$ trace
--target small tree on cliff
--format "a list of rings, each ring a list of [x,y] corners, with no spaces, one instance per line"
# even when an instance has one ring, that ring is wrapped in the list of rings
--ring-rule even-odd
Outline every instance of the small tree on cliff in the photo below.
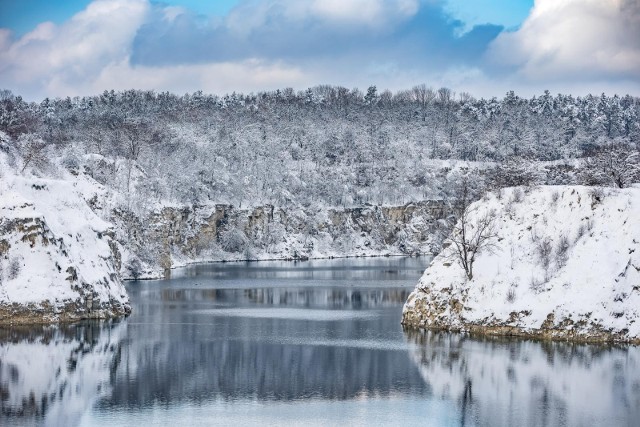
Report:
[[[640,152],[635,148],[631,146],[619,143],[605,145],[596,151],[594,155],[585,161],[585,169],[582,175],[582,179],[586,185],[610,185],[620,188],[625,188],[640,180]]]
[[[477,207],[471,207],[472,200],[468,174],[464,173],[457,184],[456,196],[451,207],[454,214],[448,219],[450,232],[443,246],[450,247],[450,256],[462,266],[468,279],[473,279],[473,268],[477,255],[484,250],[490,251],[495,247],[496,229],[496,213],[492,211],[479,215]]]

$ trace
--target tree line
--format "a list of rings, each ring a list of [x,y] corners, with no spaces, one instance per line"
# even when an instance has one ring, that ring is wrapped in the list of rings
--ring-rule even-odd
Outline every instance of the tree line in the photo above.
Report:
[[[219,96],[198,92],[182,95],[165,92],[131,90],[119,92],[108,91],[96,96],[57,98],[30,103],[6,90],[0,91],[0,129],[21,152],[20,170],[46,174],[46,164],[56,157],[67,168],[84,170],[102,183],[124,193],[142,206],[153,200],[187,203],[277,204],[323,205],[400,204],[446,195],[454,160],[477,165],[484,178],[503,185],[515,182],[563,183],[541,175],[553,167],[555,172],[570,160],[584,160],[587,170],[567,173],[560,181],[596,184],[613,181],[621,187],[636,179],[605,168],[634,170],[640,145],[640,98],[629,96],[582,96],[544,94],[525,99],[509,91],[503,98],[477,99],[466,93],[457,94],[448,88],[433,89],[423,85],[394,93],[371,86],[366,91],[323,85],[300,91],[289,89],[246,94],[236,93]]]

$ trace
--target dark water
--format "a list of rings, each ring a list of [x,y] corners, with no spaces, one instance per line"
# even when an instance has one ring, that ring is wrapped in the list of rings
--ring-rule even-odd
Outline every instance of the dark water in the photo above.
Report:
[[[139,425],[195,426],[200,425],[346,425],[543,426],[640,425],[640,351],[633,347],[606,347],[511,340],[481,340],[455,334],[403,331],[400,325],[402,304],[428,263],[428,259],[380,258],[287,263],[283,262],[200,265],[175,272],[172,280],[129,283],[134,315],[123,321],[48,327],[0,329],[0,425],[110,426]]]

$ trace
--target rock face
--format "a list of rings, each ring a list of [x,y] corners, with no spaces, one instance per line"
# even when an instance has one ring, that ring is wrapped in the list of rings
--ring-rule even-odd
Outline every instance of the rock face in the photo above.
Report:
[[[121,211],[114,211],[112,219],[119,231],[118,239],[126,251],[131,248],[123,273],[124,277],[134,277],[130,264],[132,258],[139,257],[141,266],[140,277],[157,275],[176,265],[201,260],[273,259],[302,259],[316,257],[431,253],[436,220],[444,217],[446,210],[443,202],[422,202],[395,207],[370,205],[356,208],[305,210],[264,205],[249,209],[239,209],[229,205],[178,207],[165,207],[143,219]]]
[[[62,181],[5,177],[0,189],[0,323],[43,323],[59,321],[69,321],[87,318],[103,318],[124,315],[130,312],[128,297],[118,275],[118,266],[119,255],[113,232],[108,223],[101,220],[92,212],[74,184]]]
[[[515,335],[553,339],[596,342],[611,341],[640,343],[640,188],[606,189],[571,186],[538,187],[524,192],[523,188],[506,189],[499,195],[491,195],[471,206],[475,219],[494,211],[498,233],[493,250],[481,252],[475,261],[473,280],[468,280],[453,253],[453,245],[446,248],[435,258],[406,302],[403,312],[403,324],[412,327],[450,330],[499,335]]]

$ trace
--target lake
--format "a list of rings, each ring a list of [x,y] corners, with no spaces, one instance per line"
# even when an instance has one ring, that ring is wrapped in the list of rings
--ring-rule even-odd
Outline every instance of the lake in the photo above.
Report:
[[[402,304],[428,264],[429,258],[360,258],[298,262],[223,263],[190,266],[173,272],[170,280],[131,282],[127,285],[134,313],[126,320],[55,326],[0,328],[0,425],[103,426],[294,425],[573,426],[640,426],[640,351],[637,347],[584,345],[528,341],[517,339],[481,339],[458,334],[405,330],[400,325]]]

